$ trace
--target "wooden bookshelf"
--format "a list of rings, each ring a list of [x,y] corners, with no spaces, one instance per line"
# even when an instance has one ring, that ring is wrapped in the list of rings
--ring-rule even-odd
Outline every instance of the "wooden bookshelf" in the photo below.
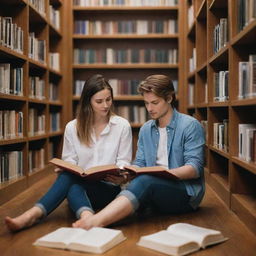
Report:
[[[0,109],[2,117],[2,125],[3,129],[0,142],[1,162],[0,204],[4,203],[41,178],[48,174],[50,169],[48,162],[50,158],[60,156],[64,123],[66,120],[63,114],[66,108],[63,104],[64,98],[61,93],[65,86],[63,82],[63,74],[62,59],[63,55],[62,38],[63,38],[61,26],[57,26],[56,21],[50,18],[51,9],[57,10],[59,18],[57,22],[61,22],[62,10],[62,0],[42,0],[37,2],[44,3],[43,10],[39,9],[28,0],[3,0],[0,5],[0,13],[2,23],[4,17],[11,17],[12,23],[19,27],[23,32],[23,39],[18,40],[24,45],[22,51],[16,49],[13,44],[11,48],[4,40],[0,46],[0,65],[4,63],[10,64],[10,70],[11,76],[5,74],[4,84],[10,83],[10,89],[3,89],[3,84],[0,85],[1,90],[0,97]],[[19,136],[17,133],[10,135],[8,131],[10,127],[15,126],[16,119],[4,119],[3,116],[8,111],[14,111],[19,112],[22,118],[19,124],[22,128]],[[32,32],[37,40],[42,40],[44,45],[44,52],[42,44],[38,49],[31,53],[31,41],[28,39]],[[12,151],[18,151],[22,152],[22,157],[18,164],[21,168],[19,173],[17,173],[17,167],[13,167],[13,163],[17,159],[10,157]],[[59,67],[51,65],[50,57],[50,53],[55,53],[59,54]],[[16,172],[14,176],[8,178],[6,173],[3,174],[8,168]],[[22,69],[22,75],[17,73],[13,73],[13,69]],[[15,84],[19,83],[19,91],[13,88],[14,80]],[[2,163],[8,159],[9,164],[5,165]],[[56,86],[53,91],[51,83]],[[34,114],[30,115],[33,108]],[[34,42],[34,49],[37,47]],[[4,157],[5,154],[10,156]]]
[[[256,162],[248,162],[239,156],[239,124],[255,124],[256,108],[256,96],[239,98],[239,62],[244,61],[248,61],[249,55],[256,53],[255,43],[256,22],[254,18],[243,28],[239,27],[241,12],[238,5],[242,1],[218,0],[186,0],[186,13],[190,9],[194,9],[194,17],[188,17],[185,27],[186,43],[186,64],[185,75],[186,79],[184,91],[186,95],[184,99],[185,112],[196,117],[199,121],[208,120],[206,131],[207,135],[205,172],[207,181],[227,206],[255,233],[256,224],[256,213],[255,209],[256,201],[255,193],[256,175]],[[228,93],[227,97],[216,97],[215,74],[221,71],[228,71]],[[225,149],[218,144],[215,144],[215,136],[214,123],[220,123],[221,126],[224,120],[228,120],[226,141],[227,145]],[[227,40],[224,44],[223,41],[217,42],[223,46],[216,50],[216,42],[214,36],[216,29],[222,18],[225,18],[227,22]],[[195,46],[196,50],[196,66],[193,72],[189,69],[189,62],[192,55],[192,51]],[[194,83],[194,101],[193,105],[189,104],[190,97],[189,83]],[[219,40],[223,40],[224,35],[219,32],[222,36]],[[187,26],[190,18],[191,27]]]
[[[183,52],[181,48],[183,28],[181,24],[182,18],[181,4],[170,6],[78,6],[71,3],[66,3],[67,17],[71,17],[70,28],[70,41],[71,49],[83,48],[84,49],[100,50],[111,48],[117,55],[119,50],[128,49],[128,51],[139,50],[162,49],[167,56],[168,50],[176,48],[178,51],[177,61],[157,61],[140,59],[134,62],[130,59],[105,61],[97,61],[83,63],[79,63],[74,59],[76,55],[72,52],[71,58],[73,63],[70,75],[71,79],[70,82],[75,86],[75,80],[85,80],[92,75],[96,73],[100,73],[109,80],[114,79],[118,80],[118,85],[110,84],[114,87],[118,87],[118,92],[114,93],[114,105],[118,114],[122,115],[130,121],[133,128],[134,140],[134,152],[136,149],[136,140],[139,129],[144,121],[137,120],[131,112],[135,112],[144,105],[142,97],[137,95],[135,91],[131,94],[129,89],[122,89],[124,85],[120,84],[125,81],[135,80],[136,85],[150,74],[156,74],[156,73],[169,75],[174,80],[179,81],[179,85],[182,84],[181,67]],[[79,98],[79,93],[72,97],[72,112],[74,117]],[[168,20],[175,20],[177,29],[173,29],[166,30],[168,26]],[[157,26],[156,21],[165,25],[162,29],[159,23]],[[144,25],[139,24],[139,20],[144,20]],[[102,32],[108,28],[111,32]],[[79,21],[83,21],[83,24],[77,25]],[[153,27],[159,30],[149,30]],[[142,33],[140,26],[144,26]],[[94,27],[97,20],[97,29]],[[133,30],[130,28],[133,21]],[[179,86],[178,93],[182,92]],[[145,108],[144,109],[144,115],[146,115]],[[97,31],[100,26],[101,30]],[[95,54],[103,54],[98,52]],[[141,52],[138,54],[146,54]],[[89,24],[85,25],[86,21]],[[128,27],[128,30],[123,30]],[[74,88],[71,93],[74,93]],[[130,110],[123,110],[127,108]]]

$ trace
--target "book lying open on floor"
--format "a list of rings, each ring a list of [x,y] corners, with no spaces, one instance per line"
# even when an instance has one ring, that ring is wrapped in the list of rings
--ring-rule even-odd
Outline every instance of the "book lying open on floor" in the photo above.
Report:
[[[170,255],[179,256],[186,255],[193,252],[200,250],[200,248],[205,249],[207,246],[222,242],[227,240],[220,231],[215,230],[184,223],[177,223],[171,225],[165,230],[160,231],[146,236],[142,236],[137,244],[140,246],[144,247]]]
[[[89,230],[85,230],[80,228],[76,228],[62,227],[38,239],[34,243],[33,245],[59,249],[64,249],[84,252],[95,253],[103,253],[121,242],[126,239],[123,234],[122,231],[113,229],[95,227]]]
[[[122,175],[122,172],[128,172],[135,176],[143,174],[148,174],[165,178],[175,179],[179,179],[174,175],[169,171],[169,170],[162,166],[142,167],[137,167],[132,165],[130,166],[124,166],[122,170],[116,165],[115,164],[109,165],[103,165],[89,168],[86,170],[76,165],[70,163],[61,159],[56,158],[52,158],[49,162],[60,168],[65,170],[72,172],[84,178],[92,180],[98,180],[103,179],[108,175]]]
[[[116,165],[103,165],[89,168],[86,170],[76,165],[70,163],[61,159],[56,158],[52,158],[49,162],[60,168],[74,173],[84,178],[92,180],[99,180],[105,178],[107,175],[111,174],[116,175],[120,175],[120,170],[118,166]]]
[[[173,174],[166,168],[162,166],[143,167],[137,167],[132,165],[130,166],[124,166],[124,169],[130,172],[130,173],[135,175],[148,174],[165,178],[172,179],[178,179],[178,177]]]

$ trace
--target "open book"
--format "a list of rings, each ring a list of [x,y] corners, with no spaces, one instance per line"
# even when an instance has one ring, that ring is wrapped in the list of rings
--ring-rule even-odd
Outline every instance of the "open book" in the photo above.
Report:
[[[99,180],[104,179],[107,175],[111,174],[116,175],[120,175],[120,170],[118,166],[116,165],[103,165],[89,168],[85,170],[82,168],[78,166],[57,158],[52,158],[49,162],[62,169],[64,169],[80,176],[87,179],[94,180]]]
[[[159,232],[144,236],[142,236],[137,244],[141,246],[155,250],[170,255],[179,256],[188,254],[199,250],[211,245],[225,241],[228,239],[224,237],[221,232],[216,230],[204,228],[189,224],[183,223],[178,223],[170,225],[166,230],[159,231]]]
[[[88,231],[80,228],[72,228],[64,227],[56,230],[38,239],[34,243],[34,245],[39,246],[54,248],[71,250],[83,252],[98,253],[103,253],[121,242],[126,239],[123,234],[122,231],[113,229],[95,227],[89,230]]]
[[[82,168],[78,166],[57,158],[52,158],[49,162],[60,168],[74,173],[84,178],[92,180],[99,180],[103,179],[108,175],[122,175],[123,172],[129,172],[130,174],[135,176],[143,174],[148,174],[165,178],[175,179],[179,179],[163,166],[142,167],[130,166],[124,166],[122,170],[116,165],[103,165],[89,168],[85,170]]]
[[[178,177],[173,174],[166,168],[162,166],[143,167],[138,167],[131,165],[133,166],[124,166],[124,170],[128,171],[132,174],[134,175],[138,175],[147,174],[161,177],[171,179],[178,179]]]

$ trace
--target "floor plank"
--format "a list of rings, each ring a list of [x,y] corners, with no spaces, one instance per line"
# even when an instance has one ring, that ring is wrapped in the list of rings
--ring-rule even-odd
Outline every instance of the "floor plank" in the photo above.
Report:
[[[223,256],[245,256],[251,256],[255,255],[256,247],[256,238],[238,218],[226,207],[209,186],[207,186],[206,195],[199,210],[195,213],[189,214],[162,216],[133,216],[113,226],[112,228],[121,229],[127,238],[127,240],[105,253],[106,256],[122,255],[126,256],[130,255],[137,256],[159,256],[163,254],[144,248],[136,246],[136,242],[138,241],[140,236],[152,233],[166,228],[170,225],[177,222],[184,222],[194,224],[200,226],[221,230],[225,236],[230,239],[226,242],[208,248],[192,254],[198,256],[210,256],[214,255]],[[56,256],[60,254],[60,250],[38,247],[32,245],[37,238],[62,226],[70,226],[75,219],[74,215],[70,211],[68,207],[67,202],[63,202],[62,205],[51,214],[45,220],[30,228],[16,233],[11,233],[6,229],[5,225],[1,225],[0,238],[0,254],[4,256],[13,256],[17,255],[22,256],[32,255],[39,256],[45,256],[47,255]],[[10,201],[0,207],[0,219],[2,223],[5,215],[15,216],[32,206],[37,199],[45,193],[55,178],[53,174],[39,181],[39,182]],[[82,253],[77,252],[61,251],[61,255],[78,256]],[[82,254],[85,255],[92,255],[90,254]]]

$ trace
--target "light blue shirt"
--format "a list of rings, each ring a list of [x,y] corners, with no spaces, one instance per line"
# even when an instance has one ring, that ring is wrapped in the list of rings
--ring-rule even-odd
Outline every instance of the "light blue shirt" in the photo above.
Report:
[[[187,193],[191,196],[190,205],[195,209],[197,208],[203,197],[205,192],[204,169],[204,153],[205,137],[202,125],[193,117],[180,113],[174,108],[172,118],[170,122],[166,127],[168,140],[167,142],[168,164],[169,169],[176,168],[186,165],[190,165],[194,167],[197,173],[197,177],[198,178],[180,181],[185,183]],[[156,166],[156,161],[159,138],[159,133],[156,120],[148,120],[141,128],[139,133],[138,146],[135,161],[132,163],[141,167],[148,166]]]

